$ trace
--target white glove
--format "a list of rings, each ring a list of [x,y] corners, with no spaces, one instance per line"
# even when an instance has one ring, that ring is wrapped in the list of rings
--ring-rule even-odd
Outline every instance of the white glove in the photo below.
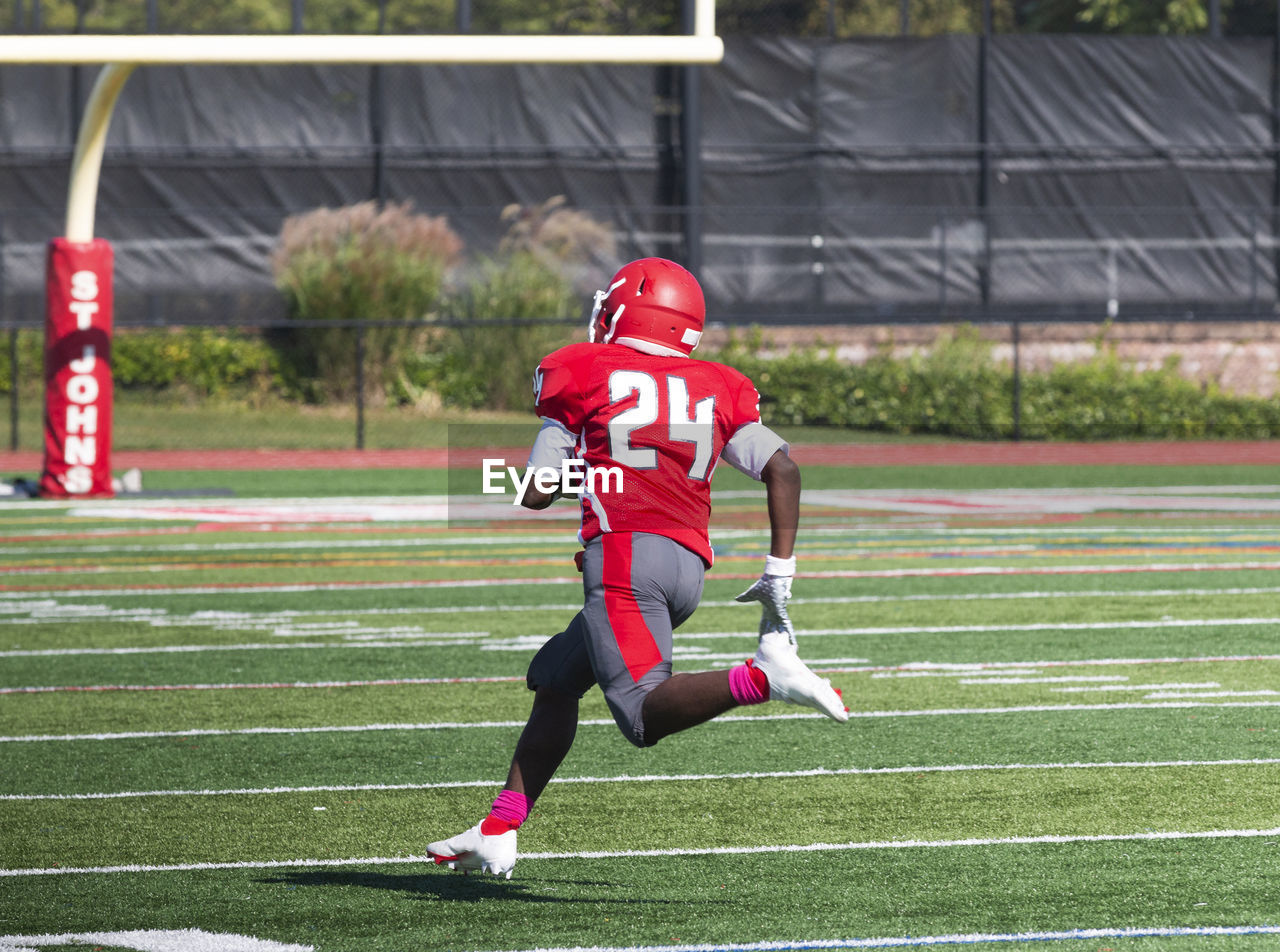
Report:
[[[796,642],[795,633],[787,612],[786,602],[791,596],[791,584],[795,570],[795,558],[782,559],[769,555],[766,559],[765,573],[752,586],[734,599],[739,602],[760,602],[763,607],[759,633],[781,632],[786,634],[790,643],[794,646]]]

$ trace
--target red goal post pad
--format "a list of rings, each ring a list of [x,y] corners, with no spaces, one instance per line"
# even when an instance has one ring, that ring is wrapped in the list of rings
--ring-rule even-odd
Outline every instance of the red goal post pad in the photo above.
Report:
[[[110,363],[113,316],[113,255],[110,245],[102,238],[80,243],[57,237],[48,246],[46,277],[44,464],[40,482],[40,496],[64,498],[113,496],[110,461],[113,389]]]

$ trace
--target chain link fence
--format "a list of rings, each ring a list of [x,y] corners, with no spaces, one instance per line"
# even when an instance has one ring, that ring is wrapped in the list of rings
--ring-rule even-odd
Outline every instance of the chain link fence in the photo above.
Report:
[[[585,339],[585,321],[488,322],[478,334],[473,326],[371,320],[170,328],[122,327],[115,337],[116,402],[113,445],[119,449],[397,449],[440,445],[448,423],[518,423],[537,428],[531,413],[530,371],[544,354],[564,343]],[[1045,394],[1072,385],[1088,390],[1079,400],[1096,419],[1096,432],[1081,417],[1069,423],[1070,438],[1191,436],[1213,438],[1260,438],[1280,433],[1280,327],[1273,320],[1209,323],[1191,321],[1064,322],[991,320],[962,328],[928,323],[758,327],[746,330],[711,322],[699,354],[732,362],[744,343],[767,360],[810,353],[855,367],[883,360],[897,361],[897,371],[873,373],[869,393],[849,389],[852,404],[902,404],[893,415],[863,429],[984,437],[1062,436],[1045,428]],[[35,329],[6,333],[0,367],[8,450],[37,450],[41,445],[41,338]],[[757,359],[752,372],[766,397],[765,416],[790,432],[805,421],[795,414],[795,390],[813,389],[803,376],[823,365],[781,363],[772,374]],[[325,364],[323,393],[296,368],[315,367],[315,337],[321,337],[331,357]],[[985,402],[971,425],[948,409],[948,400]],[[403,342],[391,363],[378,354],[377,338],[390,334]],[[1051,375],[1074,364],[1077,382],[1045,386]],[[1114,363],[1159,376],[1144,383],[1113,369]],[[1072,414],[1075,396],[1066,391],[1058,416]],[[814,427],[831,426],[818,421],[802,433],[825,440]],[[460,329],[470,334],[447,342],[443,335]],[[1027,400],[1038,401],[1027,426]]]

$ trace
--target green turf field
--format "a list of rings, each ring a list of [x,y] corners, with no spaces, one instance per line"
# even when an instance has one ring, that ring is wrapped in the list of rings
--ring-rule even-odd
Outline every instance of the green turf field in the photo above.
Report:
[[[569,619],[579,599],[572,508],[525,520],[500,501],[443,499],[444,476],[430,473],[146,473],[150,497],[105,503],[0,505],[0,952],[81,944],[99,949],[324,950],[775,949],[949,947],[1087,952],[1280,950],[1280,477],[1261,467],[809,469],[793,610],[803,656],[842,689],[853,716],[844,726],[778,703],[743,710],[639,752],[620,736],[596,691],[587,696],[574,750],[520,834],[521,858],[510,881],[452,873],[423,860],[426,844],[476,823],[499,788],[530,701],[522,679],[531,652]],[[759,572],[767,533],[762,498],[744,479],[722,479],[712,528],[718,554],[702,607],[676,637],[678,671],[731,665],[753,653],[756,611],[731,601]]]

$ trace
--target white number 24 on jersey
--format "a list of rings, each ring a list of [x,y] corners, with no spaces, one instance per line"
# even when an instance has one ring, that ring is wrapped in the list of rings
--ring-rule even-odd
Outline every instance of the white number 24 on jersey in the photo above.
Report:
[[[651,447],[634,447],[631,441],[631,432],[659,421],[660,414],[658,381],[651,375],[643,371],[615,370],[610,375],[608,383],[610,403],[615,403],[635,393],[638,397],[636,405],[617,414],[608,423],[610,456],[619,462],[637,469],[653,469],[657,467],[657,450]],[[694,446],[694,459],[687,473],[691,479],[706,480],[712,463],[715,396],[710,396],[698,401],[691,409],[687,382],[682,376],[666,375],[668,437],[671,442],[688,443]]]

